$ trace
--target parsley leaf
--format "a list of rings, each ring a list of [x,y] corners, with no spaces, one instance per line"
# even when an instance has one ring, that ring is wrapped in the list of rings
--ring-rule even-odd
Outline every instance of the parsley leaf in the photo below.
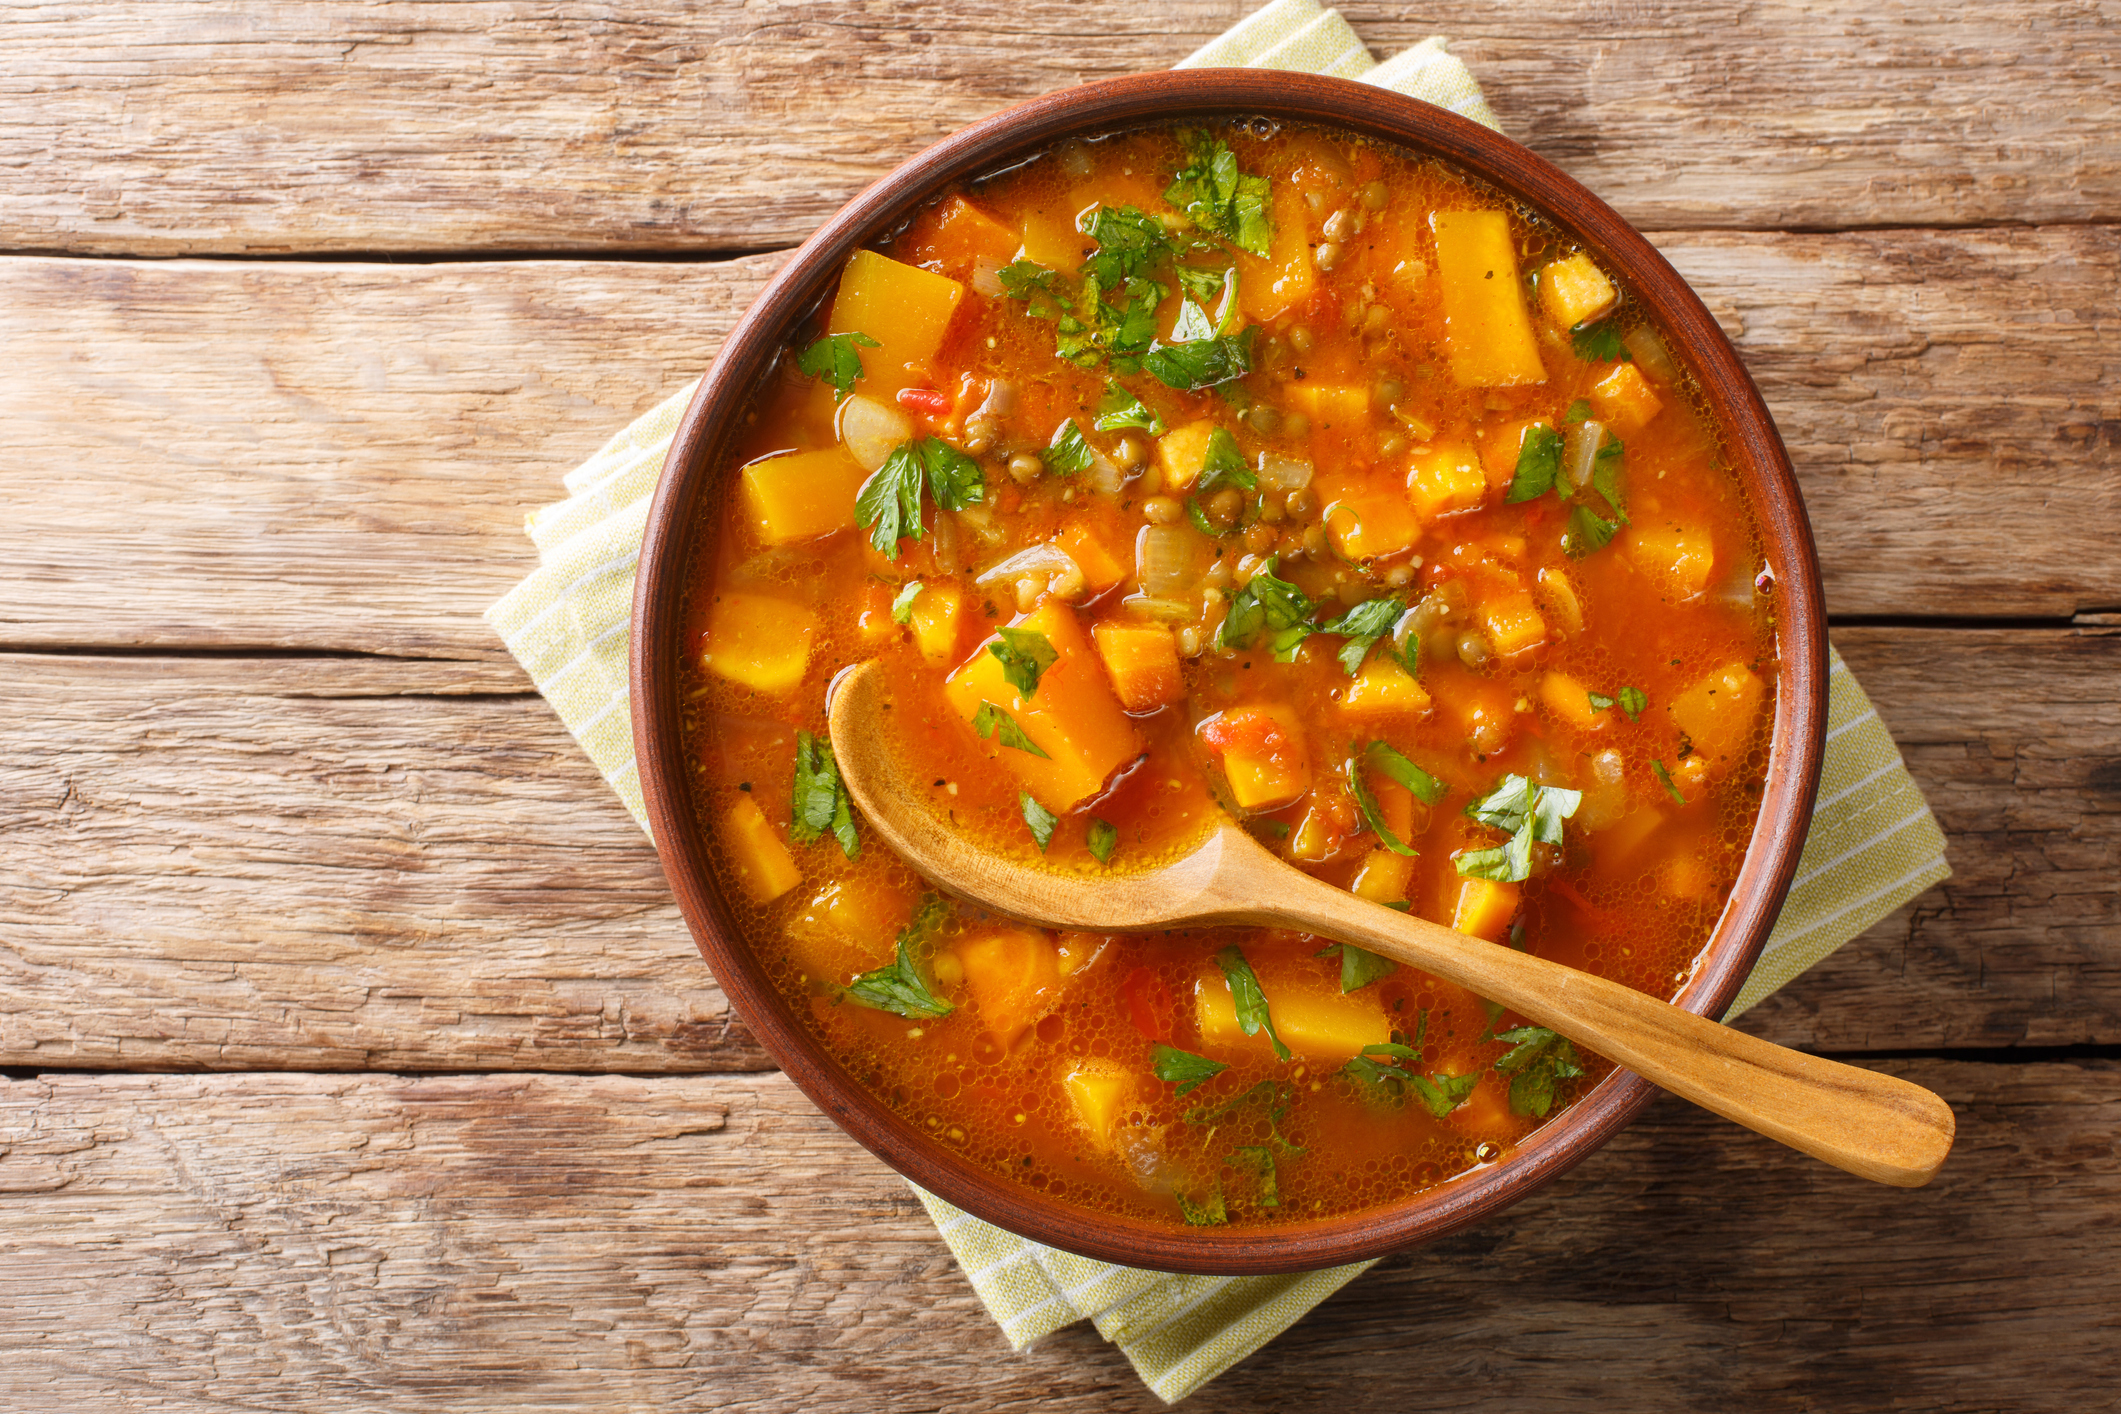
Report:
[[[1358,604],[1333,621],[1318,626],[1318,632],[1344,635],[1348,640],[1343,646],[1339,659],[1349,677],[1357,674],[1370,649],[1397,621],[1405,611],[1405,603],[1397,596],[1387,596]]]
[[[1046,851],[1058,822],[1058,817],[1046,809],[1028,793],[1020,792],[1020,807],[1023,819],[1042,853]],[[1038,756],[1045,757],[1045,752],[1038,751]]]
[[[1495,1062],[1494,1069],[1512,1077],[1509,1098],[1512,1113],[1543,1118],[1551,1111],[1558,1081],[1581,1076],[1584,1072],[1572,1043],[1546,1027],[1525,1026],[1498,1033],[1495,1038],[1511,1045],[1512,1049]]]
[[[1571,401],[1562,418],[1563,424],[1572,425],[1584,422],[1590,419],[1593,410],[1587,400],[1579,398]]]
[[[892,602],[890,613],[893,621],[901,625],[910,625],[912,606],[924,586],[920,580],[912,580],[904,585]]]
[[[1195,488],[1195,495],[1206,495],[1226,482],[1248,491],[1257,488],[1257,475],[1246,465],[1234,438],[1227,429],[1217,426],[1209,437],[1199,478]]]
[[[1107,863],[1117,847],[1118,830],[1108,822],[1092,816],[1088,822],[1086,830],[1086,845],[1092,855],[1101,863]]]
[[[791,837],[798,843],[809,844],[828,831],[837,839],[847,859],[853,859],[859,854],[859,843],[852,813],[851,799],[837,769],[829,739],[814,737],[800,729],[797,733],[792,802]]]
[[[1034,630],[1004,627],[997,630],[999,641],[990,643],[987,651],[1001,663],[1004,677],[1026,701],[1034,696],[1043,673],[1057,661],[1057,653],[1045,635]]]
[[[1294,1103],[1295,1091],[1288,1082],[1279,1080],[1261,1080],[1242,1093],[1224,1102],[1199,1106],[1187,1111],[1183,1117],[1188,1126],[1219,1126],[1256,1101],[1264,1105],[1270,1143],[1291,1156],[1303,1156],[1309,1150],[1290,1141],[1280,1133],[1279,1126]]]
[[[1001,746],[1019,750],[1042,759],[1051,759],[1049,754],[1027,735],[1013,716],[990,702],[982,702],[974,714],[973,725],[976,734],[983,739],[998,740]]]
[[[1208,518],[1197,497],[1189,495],[1184,504],[1189,521],[1199,533],[1212,539],[1220,539],[1221,533]]]
[[[1219,297],[1235,277],[1234,268],[1213,268],[1183,264],[1173,265],[1173,271],[1184,294],[1204,308]]]
[[[1284,1063],[1292,1059],[1292,1053],[1279,1037],[1273,1024],[1268,1004],[1255,974],[1239,948],[1233,944],[1217,954],[1216,960],[1227,981],[1240,1031],[1247,1036],[1257,1035],[1264,1027],[1278,1059]]]
[[[1133,206],[1111,207],[1099,204],[1078,215],[1077,228],[1095,240],[1099,250],[1085,262],[1084,269],[1102,288],[1120,287],[1130,280],[1145,278],[1155,267],[1171,260],[1176,253],[1160,221]]]
[[[1061,278],[1060,272],[1028,259],[1019,259],[997,271],[997,278],[1009,296],[1027,301],[1028,312],[1038,317],[1056,321],[1065,312],[1066,306],[1056,287]]]
[[[976,461],[938,438],[930,437],[921,445],[921,454],[926,468],[931,494],[939,509],[959,511],[984,501],[984,476]]]
[[[1204,1226],[1225,1224],[1228,1219],[1224,1195],[1218,1185],[1207,1198],[1198,1203],[1191,1201],[1182,1193],[1173,1193],[1184,1220],[1188,1225]]]
[[[1549,425],[1536,424],[1527,428],[1523,435],[1513,478],[1505,497],[1507,503],[1515,504],[1535,499],[1554,488],[1559,475],[1563,445],[1561,434]]]
[[[1128,428],[1141,428],[1153,436],[1160,436],[1167,430],[1161,419],[1140,400],[1116,382],[1108,379],[1093,427],[1101,431],[1113,431]]]
[[[1279,1207],[1277,1166],[1273,1151],[1265,1146],[1239,1146],[1232,1153],[1232,1159],[1241,1159],[1257,1171],[1260,1193],[1258,1204],[1262,1207]]]
[[[1154,343],[1142,361],[1144,368],[1169,387],[1188,391],[1211,387],[1242,377],[1250,372],[1253,328],[1240,333],[1171,344]]]
[[[1631,721],[1639,720],[1640,715],[1648,706],[1648,695],[1640,689],[1630,686],[1623,686],[1617,692],[1617,701]]]
[[[1308,634],[1314,605],[1298,587],[1273,575],[1278,557],[1269,556],[1243,588],[1230,598],[1228,613],[1217,632],[1216,647],[1247,647],[1264,628],[1290,632],[1300,627]]]
[[[1063,476],[1075,475],[1088,471],[1093,464],[1093,455],[1090,447],[1073,418],[1064,420],[1056,430],[1048,447],[1038,454],[1048,470]]]
[[[1633,360],[1612,320],[1576,326],[1572,331],[1572,343],[1577,357],[1592,362],[1628,362]]]
[[[797,368],[802,374],[831,382],[838,399],[845,399],[864,372],[859,347],[880,348],[879,342],[858,330],[825,335],[808,346],[798,357]]]
[[[1364,750],[1371,764],[1411,792],[1425,804],[1434,806],[1447,794],[1445,785],[1386,743],[1375,740]]]
[[[1625,508],[1625,489],[1622,477],[1624,448],[1620,438],[1609,436],[1595,453],[1592,474],[1592,485],[1611,508],[1621,525],[1630,523]]]
[[[1338,952],[1341,963],[1340,990],[1344,994],[1356,991],[1395,972],[1399,965],[1396,961],[1368,951],[1355,945],[1342,943],[1330,945],[1321,955]]]
[[[1226,1064],[1210,1060],[1163,1043],[1157,1043],[1154,1048],[1154,1072],[1159,1079],[1177,1086],[1175,1095],[1181,1097],[1228,1069]]]
[[[1567,529],[1562,538],[1562,549],[1571,558],[1583,558],[1607,545],[1620,528],[1618,524],[1607,521],[1585,506],[1580,504],[1572,508]]]
[[[857,525],[870,531],[870,543],[879,552],[896,560],[899,539],[906,536],[918,539],[923,533],[920,508],[925,469],[918,451],[910,442],[893,450],[881,468],[863,483],[855,500]]]
[[[1191,299],[1182,301],[1179,315],[1173,326],[1172,344],[1185,344],[1211,340],[1216,337],[1218,331],[1203,307]]]
[[[1684,806],[1689,803],[1680,791],[1669,771],[1660,760],[1652,760],[1653,772],[1665,790],[1677,804]]]
[[[1461,853],[1453,861],[1459,875],[1505,882],[1519,882],[1530,877],[1533,842],[1562,845],[1564,821],[1573,816],[1581,802],[1581,792],[1533,784],[1526,777],[1509,774],[1491,793],[1467,806],[1466,814],[1483,824],[1512,834],[1506,845]]]
[[[1435,1118],[1442,1119],[1464,1103],[1470,1097],[1479,1080],[1479,1071],[1454,1077],[1437,1072],[1432,1079],[1413,1074],[1407,1076],[1408,1084]]]
[[[1391,852],[1407,858],[1417,857],[1417,851],[1400,840],[1383,819],[1379,805],[1363,778],[1363,753],[1359,751],[1346,762],[1346,779],[1366,825],[1376,834],[1380,843]]]
[[[939,897],[932,894],[925,896],[911,923],[897,935],[895,963],[859,976],[847,988],[845,996],[859,1004],[912,1019],[938,1019],[952,1014],[955,1005],[936,994],[914,959],[914,948],[926,942],[939,927],[949,906]]]
[[[1587,691],[1586,695],[1589,704],[1594,711],[1603,711],[1615,705],[1615,699],[1593,691]]]
[[[1225,142],[1203,131],[1190,130],[1180,135],[1189,159],[1165,193],[1165,199],[1188,215],[1200,229],[1225,238],[1253,255],[1266,257],[1273,228],[1268,213],[1269,184],[1264,177],[1242,174],[1235,156]]]

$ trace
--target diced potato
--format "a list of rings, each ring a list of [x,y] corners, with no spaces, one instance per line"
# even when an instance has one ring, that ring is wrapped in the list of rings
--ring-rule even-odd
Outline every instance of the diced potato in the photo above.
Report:
[[[1541,700],[1559,720],[1581,731],[1600,731],[1610,723],[1612,709],[1599,710],[1591,706],[1587,688],[1578,680],[1560,671],[1548,671],[1542,678],[1539,690]]]
[[[1231,708],[1202,722],[1197,730],[1205,744],[1219,755],[1237,807],[1249,811],[1274,809],[1293,802],[1310,788],[1311,771],[1301,719],[1293,708],[1282,704],[1260,704]]]
[[[888,880],[866,873],[827,883],[787,926],[786,937],[797,960],[811,976],[842,982],[855,973],[890,962],[896,937],[909,921],[914,901],[907,891]]]
[[[1176,701],[1183,695],[1183,680],[1174,635],[1166,625],[1125,620],[1106,620],[1095,625],[1091,634],[1122,706],[1129,712],[1150,712]]]
[[[1202,472],[1210,439],[1218,424],[1213,419],[1202,419],[1170,430],[1157,440],[1156,452],[1165,490],[1173,494],[1182,494],[1192,486]]]
[[[1120,583],[1127,573],[1127,563],[1083,521],[1073,521],[1063,527],[1054,542],[1074,560],[1083,571],[1087,587],[1092,597],[1104,594]]]
[[[779,897],[797,884],[801,876],[788,849],[773,825],[768,821],[755,801],[746,793],[726,812],[722,837],[740,887],[756,902],[763,903]]]
[[[1733,766],[1748,746],[1766,695],[1764,681],[1744,664],[1733,663],[1712,673],[1679,694],[1668,707],[1672,722],[1692,743],[1693,754],[1702,758],[1712,773]]]
[[[1020,244],[1017,234],[997,219],[959,195],[952,195],[944,201],[936,215],[932,240],[937,249],[966,263],[985,258],[1001,263],[1009,263]]]
[[[770,597],[739,593],[721,593],[711,607],[705,637],[704,666],[716,675],[764,693],[785,694],[800,685],[807,669],[811,642],[819,624],[815,612],[802,605]]]
[[[926,661],[935,666],[946,666],[956,661],[959,624],[963,595],[956,580],[938,583],[925,583],[909,608],[909,622],[916,646]]]
[[[1396,554],[1411,548],[1421,535],[1422,527],[1407,499],[1389,481],[1367,478],[1341,477],[1315,487],[1314,492],[1326,508],[1323,520],[1341,555],[1350,560],[1360,561]]]
[[[1658,518],[1643,517],[1625,532],[1623,551],[1637,567],[1683,603],[1705,593],[1714,568],[1714,542],[1708,531]]]
[[[1030,794],[1049,810],[1063,812],[1098,793],[1115,770],[1141,754],[1141,739],[1114,694],[1101,662],[1085,640],[1071,608],[1050,598],[1014,626],[1043,634],[1056,652],[1056,661],[1044,671],[1034,697],[1026,703],[1006,680],[1000,660],[982,647],[945,682],[945,696],[969,725],[984,702],[1007,711],[1048,758],[1000,745],[998,735],[980,744],[1014,774]]]
[[[925,365],[938,350],[964,291],[962,285],[951,278],[862,249],[855,252],[847,264],[827,323],[828,333],[860,332],[876,340],[881,347],[861,349],[864,372],[859,387],[873,395],[886,396],[922,380],[926,373],[910,373],[908,365]]]
[[[1550,317],[1564,330],[1603,316],[1613,308],[1617,300],[1617,289],[1586,253],[1579,253],[1563,260],[1550,263],[1541,269],[1539,284],[1540,299]]]
[[[1462,444],[1446,443],[1415,453],[1407,483],[1408,496],[1416,515],[1425,523],[1450,514],[1479,508],[1486,498],[1490,487],[1481,460],[1472,448]]]
[[[1299,1058],[1341,1064],[1367,1047],[1390,1041],[1390,1026],[1378,988],[1340,994],[1336,980],[1271,970],[1259,977],[1271,1019],[1282,1042]],[[1204,1049],[1214,1052],[1272,1052],[1266,1029],[1249,1038],[1240,1030],[1226,977],[1217,969],[1196,979],[1195,1012]]]
[[[1454,379],[1463,386],[1488,387],[1542,383],[1548,377],[1532,327],[1507,215],[1501,210],[1435,212],[1431,217],[1445,319],[1445,349]]]
[[[1453,915],[1452,928],[1469,935],[1498,942],[1504,938],[1519,906],[1521,891],[1519,884],[1474,878],[1461,879]]]
[[[1589,398],[1601,421],[1624,436],[1649,424],[1662,409],[1663,402],[1635,364],[1622,362],[1590,389]]]
[[[1305,415],[1311,422],[1310,440],[1319,453],[1352,445],[1357,435],[1367,431],[1371,423],[1370,390],[1367,385],[1330,384],[1313,379],[1285,384],[1285,392],[1289,407]]]
[[[1064,272],[1075,272],[1096,245],[1078,229],[1073,212],[1050,212],[1034,210],[1025,217],[1019,257]]]
[[[1371,851],[1366,857],[1350,887],[1353,893],[1376,902],[1389,903],[1405,899],[1415,860],[1379,847]]]
[[[1119,1128],[1132,1111],[1137,1098],[1138,1077],[1109,1060],[1087,1059],[1078,1062],[1065,1073],[1062,1083],[1076,1117],[1100,1149],[1110,1151],[1116,1148]]]
[[[1240,251],[1235,256],[1240,275],[1240,307],[1252,323],[1270,322],[1309,299],[1315,278],[1315,266],[1309,240],[1311,213],[1303,193],[1294,183],[1276,182],[1272,186],[1272,234],[1268,256],[1264,260]]]
[[[1504,658],[1545,643],[1547,636],[1546,625],[1529,592],[1519,589],[1483,598],[1478,610],[1482,625],[1496,653]]]
[[[1346,687],[1339,703],[1342,715],[1362,719],[1425,715],[1431,710],[1432,696],[1419,680],[1407,673],[1398,662],[1381,654],[1375,654],[1364,665],[1354,680]]]
[[[1053,938],[1042,930],[1016,927],[995,928],[961,939],[953,950],[964,968],[965,980],[986,1029],[1004,1050],[1011,1046],[1058,1002],[1061,984]]]
[[[766,546],[777,546],[820,537],[855,527],[855,498],[868,473],[839,446],[826,449],[778,455],[745,466],[739,479],[748,523]]]

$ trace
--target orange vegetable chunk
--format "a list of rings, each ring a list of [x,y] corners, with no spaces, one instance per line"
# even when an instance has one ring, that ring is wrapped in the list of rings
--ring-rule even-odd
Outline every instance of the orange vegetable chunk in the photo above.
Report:
[[[1164,625],[1124,620],[1107,620],[1095,624],[1091,634],[1122,706],[1129,712],[1150,712],[1176,701],[1184,694],[1181,667],[1173,632]]]
[[[1326,509],[1322,519],[1342,556],[1358,561],[1396,554],[1413,547],[1423,528],[1407,498],[1391,482],[1364,477],[1343,476],[1326,483],[1323,479],[1315,492]]]
[[[1273,1024],[1282,1042],[1299,1058],[1341,1064],[1367,1046],[1388,1043],[1391,1030],[1380,993],[1374,987],[1347,994],[1339,993],[1337,979],[1271,966],[1257,973]],[[1195,983],[1195,1015],[1204,1049],[1211,1053],[1256,1052],[1271,1054],[1271,1043],[1264,1028],[1249,1038],[1240,1030],[1227,980],[1218,968],[1200,976]]]
[[[1193,485],[1202,472],[1209,442],[1217,425],[1213,419],[1202,419],[1172,429],[1157,439],[1156,453],[1165,491],[1180,495]]]
[[[1254,322],[1269,322],[1304,302],[1311,295],[1316,273],[1309,237],[1311,214],[1303,192],[1291,183],[1275,183],[1271,192],[1273,234],[1265,260],[1241,251],[1235,257],[1240,274],[1239,302],[1244,313]]]
[[[1539,290],[1540,299],[1551,319],[1564,330],[1603,316],[1613,308],[1617,300],[1617,289],[1585,252],[1549,264],[1540,269]]]
[[[1419,520],[1427,523],[1449,514],[1476,509],[1484,503],[1490,487],[1481,459],[1473,449],[1460,443],[1444,443],[1415,454],[1407,483],[1408,498]]]
[[[864,373],[859,385],[863,391],[885,398],[899,389],[925,381],[925,365],[936,355],[965,288],[957,280],[863,249],[855,251],[843,273],[827,326],[830,333],[860,332],[876,340],[881,347],[860,349]]]
[[[1061,991],[1056,950],[1052,937],[1042,930],[1015,927],[989,929],[963,939],[953,949],[963,967],[965,982],[987,1031],[1006,1050],[1057,1003]]]
[[[1454,379],[1464,387],[1492,387],[1542,383],[1548,377],[1530,321],[1507,214],[1499,210],[1463,211],[1436,211],[1431,217],[1445,319],[1447,359]]]
[[[1620,364],[1591,388],[1589,398],[1602,421],[1624,435],[1638,431],[1656,417],[1663,407],[1663,402],[1636,365],[1630,362]]]
[[[1421,716],[1431,711],[1432,699],[1426,687],[1395,661],[1381,653],[1374,653],[1344,691],[1339,704],[1342,715],[1364,720],[1402,716]]]
[[[1078,1061],[1063,1074],[1062,1084],[1075,1116],[1099,1147],[1108,1151],[1116,1147],[1120,1127],[1131,1111],[1137,1096],[1139,1077],[1110,1060],[1093,1058]]]
[[[1559,720],[1581,731],[1598,731],[1609,725],[1611,709],[1600,710],[1591,706],[1588,690],[1582,682],[1563,672],[1549,670],[1542,678],[1539,690],[1540,699]]]
[[[723,840],[729,852],[731,866],[740,886],[755,902],[770,902],[795,886],[802,877],[777,829],[767,820],[757,803],[747,794],[731,805],[724,818]]]
[[[1056,661],[1044,671],[1033,698],[1025,702],[1005,678],[1001,662],[983,646],[945,682],[945,697],[969,725],[984,702],[1008,712],[1032,741],[1049,754],[1047,759],[1000,744],[998,733],[980,744],[1013,773],[1031,795],[1050,811],[1063,812],[1099,793],[1112,773],[1141,753],[1141,740],[1112,690],[1102,664],[1086,642],[1074,614],[1065,603],[1049,598],[1012,626],[1043,634],[1056,652]]]
[[[1515,883],[1465,877],[1460,883],[1451,925],[1459,931],[1491,941],[1501,941],[1517,911],[1521,896],[1520,886]]]
[[[953,194],[943,202],[936,217],[933,240],[944,257],[954,256],[966,262],[984,258],[1006,264],[1012,259],[1020,244],[1018,236],[1011,228],[961,196]]]
[[[963,596],[958,583],[946,581],[938,583],[925,583],[907,611],[916,647],[926,661],[935,666],[947,666],[956,660],[959,621]]]
[[[1283,704],[1259,704],[1230,708],[1202,722],[1196,730],[1202,741],[1219,756],[1237,806],[1248,811],[1271,809],[1293,802],[1310,788],[1311,772],[1301,719],[1293,708]]]
[[[744,467],[739,481],[748,522],[764,545],[777,546],[813,539],[856,527],[855,499],[868,474],[841,446],[786,454],[755,461]]]
[[[1547,629],[1530,593],[1523,590],[1513,590],[1483,598],[1479,610],[1482,625],[1496,653],[1505,657],[1537,647],[1546,641]]]
[[[1103,538],[1081,521],[1070,521],[1056,537],[1054,542],[1074,560],[1084,573],[1086,584],[1092,596],[1102,595],[1120,583],[1127,573],[1127,562],[1115,554]]]
[[[1625,532],[1624,553],[1637,567],[1682,603],[1705,593],[1714,566],[1714,545],[1711,536],[1704,530],[1658,517],[1643,516]]]
[[[1766,694],[1763,680],[1747,666],[1735,662],[1707,675],[1677,696],[1668,707],[1671,720],[1692,744],[1694,754],[1702,758],[1712,772],[1733,766],[1748,745]]]
[[[806,673],[812,639],[817,629],[817,615],[806,606],[771,597],[731,592],[718,595],[710,611],[706,632],[705,667],[716,675],[762,692],[781,695],[798,687]]]

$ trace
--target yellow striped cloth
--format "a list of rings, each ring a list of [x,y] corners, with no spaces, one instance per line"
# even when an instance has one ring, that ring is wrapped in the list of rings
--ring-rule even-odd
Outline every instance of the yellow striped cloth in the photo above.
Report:
[[[527,524],[542,565],[486,613],[488,619],[645,830],[646,824],[630,733],[627,662],[632,585],[647,504],[691,386],[633,422],[564,480],[568,498],[532,513]],[[1163,1274],[1096,1262],[1025,1240],[916,1190],[988,1310],[1016,1349],[1084,1318],[1125,1353],[1151,1391],[1169,1402],[1182,1398],[1269,1341],[1364,1270],[1368,1263],[1279,1277],[1211,1278]],[[1943,837],[1871,704],[1837,653],[1832,656],[1828,745],[1817,810],[1792,892],[1762,957],[1725,1019],[1737,1015],[1945,876]],[[1343,18],[1311,0],[1276,0],[1179,65],[1292,69],[1334,74],[1394,88],[1492,127],[1499,126],[1470,74],[1436,37],[1378,65]]]

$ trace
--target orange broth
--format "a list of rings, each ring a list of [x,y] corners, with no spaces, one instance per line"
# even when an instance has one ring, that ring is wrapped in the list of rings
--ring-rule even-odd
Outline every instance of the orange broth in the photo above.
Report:
[[[1053,935],[925,900],[923,883],[854,817],[851,860],[832,829],[829,766],[797,788],[799,733],[823,739],[826,684],[846,664],[878,661],[903,705],[903,740],[942,809],[990,847],[1076,873],[1148,867],[1234,812],[1261,841],[1327,882],[1664,997],[1684,981],[1726,903],[1762,793],[1774,675],[1772,601],[1757,532],[1696,397],[1626,293],[1554,227],[1441,163],[1348,135],[1258,123],[1134,131],[1067,145],[933,202],[844,274],[838,295],[762,389],[693,574],[687,716],[698,803],[748,944],[849,1073],[924,1130],[985,1168],[1070,1203],[1175,1222],[1265,1224],[1354,1212],[1496,1160],[1610,1069],[1448,983],[1329,951],[1323,939],[1249,928],[1127,936]],[[1512,832],[1466,813],[1510,781],[1567,818],[1511,861]],[[880,550],[869,490],[925,466],[918,525]],[[1029,694],[1007,680],[1002,627],[1025,628],[1052,652]],[[1233,992],[1232,956],[1256,980],[1268,1020],[1247,1034]],[[1217,185],[1216,144],[1265,187]],[[1369,635],[1322,627],[1376,601]],[[1171,386],[1215,373],[1210,354],[1247,366],[1211,387]],[[836,389],[829,360],[852,349],[860,376]],[[1152,427],[1096,424],[1130,402]],[[875,979],[911,972],[915,1006]],[[1137,237],[1148,251],[1128,287],[1122,257]],[[1083,301],[1084,259],[1108,305]]]

